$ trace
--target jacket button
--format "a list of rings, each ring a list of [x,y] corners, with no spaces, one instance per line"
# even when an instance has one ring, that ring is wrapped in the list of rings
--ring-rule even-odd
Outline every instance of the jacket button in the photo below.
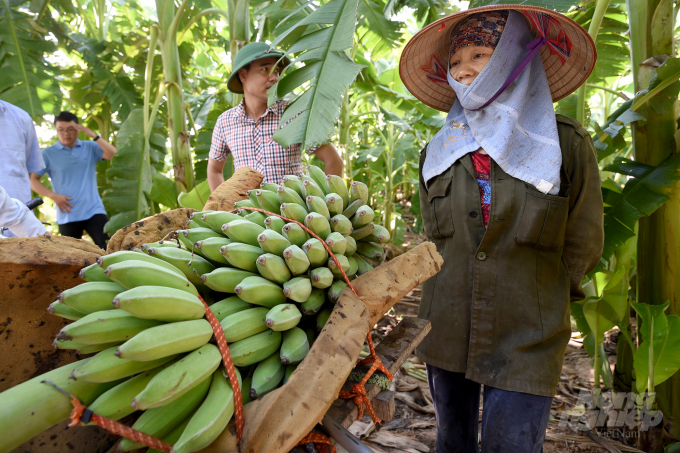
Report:
[[[474,211],[470,211],[469,214],[470,217],[475,218],[477,216],[477,212],[473,210]]]
[[[479,252],[477,255],[477,259],[481,261],[485,260],[487,258],[487,254],[484,252]]]

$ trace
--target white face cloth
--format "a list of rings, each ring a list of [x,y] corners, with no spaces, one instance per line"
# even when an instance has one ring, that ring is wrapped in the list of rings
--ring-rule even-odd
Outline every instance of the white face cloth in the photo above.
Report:
[[[476,111],[494,96],[527,54],[526,46],[534,40],[521,13],[510,10],[504,31],[490,60],[471,85],[467,86],[455,81],[447,70],[448,83],[456,93],[456,100],[447,117],[445,125],[430,142],[422,171],[425,182],[445,171],[459,159],[466,154],[483,148],[506,173],[535,187],[543,193],[558,194],[560,186],[560,171],[562,159],[552,99],[541,57],[535,56],[515,81],[491,104]]]

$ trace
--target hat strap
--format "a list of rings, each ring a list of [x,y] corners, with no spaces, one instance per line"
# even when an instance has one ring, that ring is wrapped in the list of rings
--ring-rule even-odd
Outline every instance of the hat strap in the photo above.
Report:
[[[496,93],[493,97],[480,107],[476,109],[469,109],[472,111],[477,111],[487,106],[493,102],[516,80],[539,50],[547,41],[545,37],[540,36],[526,46],[526,50],[530,50],[530,52],[520,63],[514,70],[500,89]]]

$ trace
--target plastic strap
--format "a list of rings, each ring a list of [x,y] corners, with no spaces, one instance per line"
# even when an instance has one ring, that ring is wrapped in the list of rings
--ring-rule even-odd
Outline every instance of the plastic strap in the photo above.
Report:
[[[316,445],[320,452],[326,452],[335,453],[337,452],[335,446],[332,445],[328,437],[321,433],[315,432],[311,432],[301,440],[296,446],[307,444],[308,443],[321,444],[321,449]]]

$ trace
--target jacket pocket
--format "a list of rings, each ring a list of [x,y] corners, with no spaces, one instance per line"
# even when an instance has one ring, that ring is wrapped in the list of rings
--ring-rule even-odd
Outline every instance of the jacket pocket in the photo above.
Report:
[[[530,246],[540,250],[557,250],[563,245],[569,208],[569,198],[542,193],[531,186],[526,185],[526,197],[517,232],[515,236],[515,242],[522,246]]]
[[[453,219],[451,209],[451,202],[449,194],[452,179],[450,178],[437,178],[430,184],[428,192],[429,210],[429,220],[432,225],[428,228],[432,235],[435,239],[451,237],[454,232]]]

